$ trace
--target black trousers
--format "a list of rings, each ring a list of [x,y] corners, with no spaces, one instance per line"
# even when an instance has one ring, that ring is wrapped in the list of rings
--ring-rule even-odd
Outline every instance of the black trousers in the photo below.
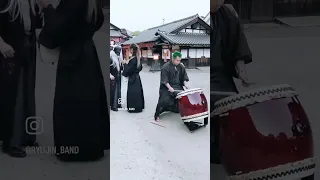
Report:
[[[166,90],[161,90],[159,96],[158,105],[157,103],[156,111],[154,117],[155,119],[161,115],[161,113],[168,111],[176,113],[179,113],[178,102],[178,101],[176,98],[176,97],[179,92],[174,92],[172,93],[165,89]],[[176,90],[184,91],[182,86],[171,86]]]
[[[0,105],[0,137],[3,141],[3,146],[5,147],[9,146],[18,147],[29,141],[35,142],[36,138],[33,130],[30,126],[33,121],[26,121],[27,117],[35,116],[35,55],[32,43],[30,36],[25,36],[24,44],[25,54],[18,56],[24,59],[19,59],[15,58],[11,59],[0,59],[1,63],[0,74],[0,86],[6,88],[0,88],[0,96],[1,100]],[[28,133],[32,131],[32,134]]]

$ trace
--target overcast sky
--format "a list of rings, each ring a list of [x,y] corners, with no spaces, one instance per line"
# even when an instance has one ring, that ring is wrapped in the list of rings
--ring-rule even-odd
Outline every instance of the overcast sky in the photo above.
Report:
[[[161,25],[163,24],[163,18],[166,24],[167,23],[190,16],[197,14],[201,16],[205,16],[210,10],[210,0],[110,0],[110,22],[116,26],[120,28],[124,28],[131,31],[142,31],[146,29]]]

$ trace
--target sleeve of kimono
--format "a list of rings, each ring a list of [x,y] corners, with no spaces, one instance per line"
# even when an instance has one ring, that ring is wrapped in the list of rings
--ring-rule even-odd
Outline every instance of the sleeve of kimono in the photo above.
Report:
[[[42,29],[43,25],[43,18],[41,14],[40,13],[40,9],[38,5],[37,4],[35,8],[36,14],[35,18],[36,24],[36,29]]]
[[[183,79],[182,80],[183,82],[186,81],[188,82],[189,81],[189,77],[188,76],[184,65],[182,63],[182,69]]]
[[[102,26],[104,22],[104,17],[103,12],[101,7],[102,7],[100,2],[102,1],[97,1],[98,3],[98,9],[96,22],[92,25],[93,29],[93,33],[99,30]]]
[[[169,84],[169,69],[165,66],[164,65],[161,69],[160,82],[161,84],[166,85],[168,82]]]
[[[236,24],[237,29],[236,34],[237,32],[237,39],[235,47],[236,47],[235,56],[235,60],[237,61],[242,60],[247,64],[252,62],[252,54],[249,46],[245,35],[240,23],[238,19],[237,21],[237,26]]]
[[[122,75],[126,77],[128,77],[132,75],[135,71],[137,67],[137,61],[134,57],[134,59],[131,59],[128,64],[124,64],[124,69]]]
[[[48,7],[44,9],[43,10],[45,23],[40,35],[40,43],[42,43],[42,39],[46,39],[50,38],[50,40],[54,41],[54,43],[58,45],[63,44],[63,40],[68,39],[66,37],[71,34],[75,31],[79,31],[79,29],[74,28],[76,22],[78,22],[79,17],[83,17],[84,10],[83,12],[84,7],[86,7],[86,0],[63,0],[65,1],[56,8],[60,9],[57,11],[52,5],[48,5]]]
[[[110,67],[114,66],[113,65],[113,60],[110,54]]]

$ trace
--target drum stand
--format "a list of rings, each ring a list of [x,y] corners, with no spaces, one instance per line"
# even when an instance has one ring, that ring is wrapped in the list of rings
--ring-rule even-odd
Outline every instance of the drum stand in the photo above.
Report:
[[[203,123],[194,121],[184,122],[184,123],[192,134],[194,131],[207,126],[208,122],[208,117],[206,117],[205,119],[204,117]]]

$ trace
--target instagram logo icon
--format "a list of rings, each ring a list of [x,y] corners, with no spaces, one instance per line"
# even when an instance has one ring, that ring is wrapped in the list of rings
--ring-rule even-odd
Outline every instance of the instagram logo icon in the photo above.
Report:
[[[40,117],[28,117],[26,120],[25,127],[26,133],[32,135],[42,134],[43,132],[43,119]]]

